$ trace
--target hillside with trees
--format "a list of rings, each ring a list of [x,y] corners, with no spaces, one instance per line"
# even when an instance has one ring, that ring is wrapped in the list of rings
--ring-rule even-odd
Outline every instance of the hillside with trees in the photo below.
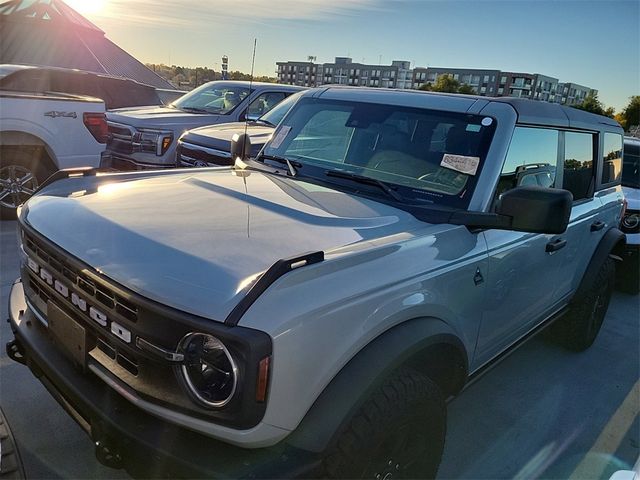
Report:
[[[183,89],[191,89],[210,81],[222,79],[221,72],[205,67],[185,67],[173,65],[169,66],[164,64],[146,64],[146,66],[173,84],[178,88]],[[250,80],[250,74],[238,71],[228,71],[228,80]],[[277,83],[276,77],[260,76],[255,76],[253,80],[262,82]]]

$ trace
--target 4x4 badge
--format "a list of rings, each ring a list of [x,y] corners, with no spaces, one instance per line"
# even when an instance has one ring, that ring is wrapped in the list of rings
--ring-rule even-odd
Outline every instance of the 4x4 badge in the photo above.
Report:
[[[477,268],[474,277],[474,282],[476,286],[484,282],[484,279],[479,268]]]

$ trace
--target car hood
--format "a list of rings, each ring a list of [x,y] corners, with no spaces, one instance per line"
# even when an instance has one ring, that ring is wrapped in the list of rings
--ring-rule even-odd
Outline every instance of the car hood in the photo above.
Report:
[[[252,145],[252,154],[256,154],[269,139],[275,129],[274,127],[253,123],[246,124],[242,122],[235,122],[226,124],[205,126],[188,131],[181,137],[181,141],[228,152],[230,152],[233,135],[246,132],[250,137]]]
[[[203,114],[190,113],[182,111],[178,109],[165,106],[147,106],[143,107],[126,108],[111,110],[107,112],[107,120],[113,122],[125,124],[138,128],[149,128],[182,129],[182,130],[195,127],[223,122],[229,118],[225,115]]]
[[[406,212],[384,204],[312,184],[262,172],[225,170],[192,173],[187,170],[167,173],[116,174],[99,177],[71,178],[55,182],[30,199],[22,213],[21,220],[66,251],[111,279],[148,298],[184,311],[214,320],[223,321],[257,278],[277,260],[312,251],[327,250],[426,226]]]
[[[266,125],[254,123],[235,122],[218,125],[210,125],[193,129],[185,133],[182,139],[183,141],[196,143],[200,145],[213,147],[221,143],[230,144],[233,136],[239,133],[247,133],[250,137],[253,144],[265,144],[275,129],[276,128]]]

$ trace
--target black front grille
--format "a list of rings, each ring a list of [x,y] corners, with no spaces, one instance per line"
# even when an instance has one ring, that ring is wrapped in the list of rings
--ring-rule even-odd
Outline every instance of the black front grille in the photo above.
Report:
[[[55,253],[48,249],[25,231],[24,236],[24,243],[27,253],[35,254],[38,259],[50,267],[52,271],[60,277],[64,277],[85,294],[91,297],[98,303],[109,309],[118,316],[123,317],[130,322],[137,322],[138,312],[136,306],[127,300],[118,295],[105,284],[101,284],[90,278],[67,263],[63,258],[59,258]]]
[[[213,149],[203,150],[189,144],[181,143],[179,145],[177,158],[180,165],[183,166],[206,166],[198,164],[198,162],[203,162],[208,166],[228,166],[232,164],[231,158],[231,154],[221,151],[215,154]]]
[[[131,129],[127,126],[110,123],[108,125],[109,136],[108,143],[108,148],[113,151],[121,153],[130,154],[133,152],[133,134]]]
[[[156,404],[165,406],[190,415],[243,429],[255,426],[263,416],[266,403],[254,401],[258,362],[272,353],[270,337],[265,333],[241,327],[230,328],[222,323],[188,314],[150,300],[114,282],[42,237],[28,226],[21,223],[22,246],[28,257],[21,269],[25,294],[37,316],[45,323],[49,304],[54,304],[86,328],[87,340],[88,367],[92,372],[106,375],[132,394]],[[192,331],[210,333],[223,341],[234,355],[252,368],[242,368],[241,386],[235,394],[239,397],[222,410],[207,410],[194,403],[184,390],[176,369],[177,364],[170,361],[165,356],[138,346],[137,338],[166,351],[175,352],[181,339]],[[130,342],[113,331],[114,322],[129,330]],[[91,316],[91,306],[108,316],[104,325]],[[72,292],[86,300],[86,309],[79,308],[73,301]],[[68,292],[60,292],[60,283],[69,288]],[[42,279],[42,270],[48,271]]]

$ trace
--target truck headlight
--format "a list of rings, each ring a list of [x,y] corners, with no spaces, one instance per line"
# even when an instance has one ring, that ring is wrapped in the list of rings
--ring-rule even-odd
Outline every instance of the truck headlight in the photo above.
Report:
[[[148,129],[139,129],[133,137],[133,142],[134,150],[153,153],[159,156],[164,155],[173,141],[173,132],[169,131],[165,131]]]
[[[640,232],[640,211],[634,210],[626,210],[623,218],[621,223],[622,231],[626,233],[636,233]]]
[[[196,402],[207,408],[219,408],[225,406],[232,398],[236,390],[238,379],[238,369],[234,360],[225,345],[217,338],[211,335],[202,333],[188,333],[181,341],[178,349],[184,356],[184,360],[180,370],[188,391]]]

